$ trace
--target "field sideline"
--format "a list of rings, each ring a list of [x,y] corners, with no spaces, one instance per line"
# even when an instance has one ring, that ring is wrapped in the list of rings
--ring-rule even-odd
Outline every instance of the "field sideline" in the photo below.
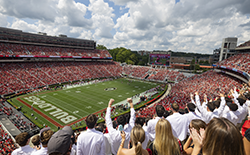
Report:
[[[54,91],[49,91],[21,96],[17,98],[12,99],[13,105],[17,107],[22,106],[22,110],[30,120],[40,127],[44,125],[49,126],[53,129],[56,130],[58,126],[61,127],[67,125],[71,125],[76,123],[80,121],[80,125],[84,124],[83,118],[87,116],[88,114],[97,112],[106,108],[110,98],[114,98],[116,103],[120,102],[133,95],[141,93],[152,88],[156,87],[158,84],[155,83],[121,78],[116,80],[97,83],[74,88],[60,90]],[[33,110],[30,109],[32,104]],[[34,116],[30,116],[32,112]],[[37,119],[34,118],[37,117]]]

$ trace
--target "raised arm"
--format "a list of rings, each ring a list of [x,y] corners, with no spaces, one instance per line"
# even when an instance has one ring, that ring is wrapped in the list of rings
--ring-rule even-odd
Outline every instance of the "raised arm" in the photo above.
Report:
[[[114,99],[110,99],[109,103],[108,104],[108,109],[107,107],[105,119],[109,134],[110,133],[113,131],[115,131],[115,129],[113,127],[111,116],[111,107],[114,101]]]
[[[209,115],[208,111],[201,106],[198,92],[194,93],[197,94],[195,96],[196,104],[197,102],[197,107],[199,110],[203,119],[208,119]]]
[[[196,105],[196,104],[193,98],[193,94],[191,92],[190,96],[191,102]]]
[[[218,109],[218,115],[220,118],[222,114],[225,107],[226,103],[225,99],[224,94],[220,93],[221,100],[220,107]]]
[[[127,98],[127,101],[130,105],[130,118],[129,123],[132,128],[134,127],[135,121],[135,111],[133,106],[133,102],[131,98]]]

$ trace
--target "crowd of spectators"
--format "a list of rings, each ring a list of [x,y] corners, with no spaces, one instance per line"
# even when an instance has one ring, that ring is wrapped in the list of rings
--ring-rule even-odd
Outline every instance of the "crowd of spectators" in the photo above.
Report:
[[[245,72],[249,74],[250,74],[249,65],[250,67],[250,53],[242,53],[235,55],[230,57],[230,58],[223,60],[217,63],[217,65],[224,66],[237,69]]]
[[[162,105],[167,109],[169,109],[171,104],[175,102],[178,103],[181,108],[184,108],[186,103],[190,102],[190,94],[194,93],[196,90],[203,94],[207,94],[208,96],[208,100],[213,99],[217,96],[220,91],[227,92],[229,92],[234,86],[238,87],[243,83],[239,80],[231,77],[221,73],[218,73],[214,71],[209,71],[200,75],[196,75],[185,79],[177,83],[173,84],[172,83],[171,93],[159,102],[158,101],[157,105]],[[152,117],[156,105],[148,107],[139,110],[137,114],[137,116],[145,117],[150,116],[148,117]]]
[[[22,132],[28,131],[26,132],[33,131],[39,130],[39,128],[37,126],[25,117],[19,112],[14,108],[8,104],[8,103],[4,101],[0,101],[1,105],[0,106],[0,115],[5,116]]]
[[[30,45],[17,44],[5,43],[0,43],[0,55],[27,55],[46,56],[74,56],[93,57],[112,57],[110,54],[107,50],[96,50],[98,49],[91,50],[68,48],[46,46]]]
[[[154,72],[147,78],[149,79],[164,81],[164,80],[175,81],[180,81],[186,77],[181,73],[177,71],[172,70],[160,69],[151,69],[151,72]]]
[[[126,65],[128,66],[121,67],[119,63],[115,62],[29,62],[25,63],[0,63],[0,78],[2,79],[0,82],[0,94],[5,94],[14,93],[18,91],[30,90],[41,86],[45,86],[53,84],[67,82],[72,81],[89,79],[106,77],[120,77],[122,73],[128,73],[130,77],[142,79],[149,75],[148,79],[151,80],[162,81],[165,79],[173,81],[180,81],[184,79],[184,75],[182,73],[172,70],[160,69],[156,69],[148,67],[138,66],[134,66]]]
[[[10,155],[12,151],[13,152],[17,147],[17,146],[13,140],[12,139],[10,135],[3,129],[1,125],[0,126],[0,154],[3,155]]]
[[[166,80],[173,81],[180,81],[184,79],[185,77],[183,74],[177,71],[165,69],[159,69],[143,66],[142,66],[124,65],[122,69],[122,73],[129,76],[130,77],[142,79],[144,79],[146,78],[150,80],[162,81]]]
[[[239,45],[238,47],[245,47],[250,46],[250,40],[244,43]]]
[[[0,78],[2,79],[0,82],[0,94],[4,94],[11,93],[22,90],[32,89],[40,86],[44,86],[52,84],[61,83],[69,81],[81,80],[88,79],[106,77],[119,77],[121,72],[121,68],[119,64],[115,62],[46,62],[40,63],[42,62],[32,63],[0,63]]]

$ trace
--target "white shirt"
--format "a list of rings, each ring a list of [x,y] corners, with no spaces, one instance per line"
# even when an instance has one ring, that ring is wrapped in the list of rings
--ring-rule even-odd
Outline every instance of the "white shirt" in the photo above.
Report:
[[[218,109],[218,111],[217,115],[212,112],[208,111],[202,107],[201,108],[200,100],[198,95],[195,95],[195,99],[197,104],[197,106],[202,116],[203,117],[201,117],[203,121],[207,124],[211,121],[210,120],[214,118],[215,117],[217,117],[218,118],[221,114],[223,111],[225,107],[225,98],[223,97],[221,97],[221,101],[220,106]]]
[[[247,106],[246,102],[241,106],[238,101],[237,99],[239,96],[239,95],[235,90],[233,94],[234,98],[233,99],[236,105],[237,104],[238,105],[238,109],[237,112],[238,110],[240,114],[236,116],[240,117],[239,118],[237,123],[242,123],[242,122],[245,118],[247,115]]]
[[[188,113],[183,115],[186,116],[188,119],[188,124],[190,124],[190,122],[194,119],[201,119],[200,115],[199,117],[195,112],[191,112],[191,111]]]
[[[155,127],[157,123],[161,118],[162,117],[157,117],[154,119],[152,119],[148,121],[146,130],[145,130],[148,134],[149,132],[150,137],[149,135],[149,138],[152,142],[155,138]]]
[[[32,148],[28,145],[25,145],[25,146],[18,148],[11,153],[11,155],[32,155],[30,154],[36,151],[36,150]]]
[[[195,114],[199,117],[200,117],[201,120],[202,118],[202,116],[199,110],[198,109],[198,108],[196,108],[195,109]],[[197,105],[194,101],[195,100],[191,99],[191,102],[196,105],[196,107],[197,107]],[[202,106],[203,107],[205,107],[204,102]]]
[[[104,155],[105,153],[105,149],[104,136],[102,132],[95,130],[95,128],[91,129],[87,129],[87,131],[86,132],[82,132],[79,136],[77,140],[77,155]]]
[[[70,155],[77,155],[77,147],[74,143],[72,146]]]
[[[109,106],[106,111],[106,114],[105,119],[109,134],[110,138],[111,146],[112,153],[116,155],[121,143],[122,137],[121,139],[120,131],[113,128],[113,126],[112,121],[110,115],[111,117],[111,109]],[[124,148],[128,148],[128,144],[130,139],[130,134],[131,130],[134,125],[135,119],[135,111],[132,107],[130,110],[130,115],[131,115],[129,123],[127,127],[123,129],[126,135],[125,139]]]
[[[31,155],[48,155],[47,151],[48,151],[47,147],[41,147],[41,149],[34,152],[33,151]]]
[[[149,133],[144,130],[145,132],[145,139],[142,144],[142,148],[145,149],[147,148],[147,145],[150,137]]]
[[[108,133],[106,134],[104,134],[105,146],[105,155],[112,155],[111,148],[111,141]]]
[[[222,117],[226,118],[230,121],[235,125],[237,125],[237,123],[239,119],[238,115],[239,116],[240,115],[239,111],[229,111],[229,112],[223,115]]]
[[[182,141],[187,137],[188,127],[188,119],[185,115],[181,115],[181,114],[177,112],[178,113],[174,113],[166,118],[170,123],[172,128],[173,135],[181,141]]]

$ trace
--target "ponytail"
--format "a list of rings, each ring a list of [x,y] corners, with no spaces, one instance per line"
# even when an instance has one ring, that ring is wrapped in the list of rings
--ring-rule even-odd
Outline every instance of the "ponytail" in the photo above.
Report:
[[[142,146],[141,142],[137,142],[135,149],[136,155],[142,155]]]

